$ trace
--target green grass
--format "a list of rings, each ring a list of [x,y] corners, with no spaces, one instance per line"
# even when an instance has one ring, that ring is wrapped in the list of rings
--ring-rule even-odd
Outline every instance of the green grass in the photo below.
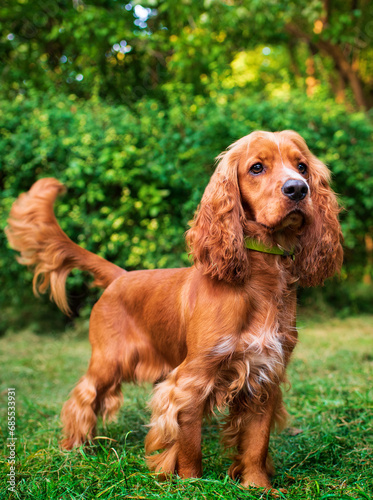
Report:
[[[124,385],[124,403],[117,422],[109,424],[105,430],[100,423],[99,436],[93,447],[67,452],[60,451],[58,447],[60,432],[59,412],[71,389],[86,369],[90,351],[85,324],[80,329],[61,334],[36,335],[28,331],[10,334],[0,339],[1,393],[1,425],[0,498],[19,499],[106,499],[122,498],[145,499],[245,499],[266,498],[269,494],[262,490],[244,489],[227,477],[226,472],[230,463],[229,452],[223,450],[219,442],[218,420],[214,419],[204,425],[203,456],[204,475],[202,479],[182,480],[176,477],[170,482],[159,482],[148,470],[144,461],[143,445],[149,414],[146,406],[152,386]],[[292,387],[284,394],[288,409],[292,417],[287,430],[272,437],[271,448],[277,470],[273,486],[288,489],[286,499],[373,499],[373,434],[372,430],[373,360],[373,315],[342,320],[331,320],[300,325],[300,341],[288,372]],[[6,404],[8,387],[16,387],[17,429],[17,476],[16,494],[7,492],[7,436]]]

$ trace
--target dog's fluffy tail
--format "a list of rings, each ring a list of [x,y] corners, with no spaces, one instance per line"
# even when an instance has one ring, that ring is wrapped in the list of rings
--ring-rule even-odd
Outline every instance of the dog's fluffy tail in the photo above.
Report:
[[[37,296],[38,292],[45,293],[50,285],[50,296],[64,313],[71,314],[67,301],[65,287],[66,278],[73,268],[78,268],[92,273],[95,279],[94,285],[105,288],[126,271],[74,243],[62,230],[58,224],[53,211],[53,205],[57,196],[65,191],[65,187],[54,178],[45,178],[36,182],[27,193],[22,193],[12,206],[6,230],[6,234],[11,246],[21,254],[16,258],[21,264],[30,266],[34,269],[33,290]]]

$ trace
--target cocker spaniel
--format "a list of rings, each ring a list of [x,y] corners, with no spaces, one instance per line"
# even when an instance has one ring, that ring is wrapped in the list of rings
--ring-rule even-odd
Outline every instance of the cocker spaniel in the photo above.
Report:
[[[182,477],[198,477],[202,475],[201,426],[203,417],[215,409],[228,409],[223,431],[226,446],[238,449],[229,472],[232,478],[240,477],[243,486],[255,485],[268,488],[273,470],[268,454],[270,431],[275,424],[283,425],[287,414],[283,404],[280,385],[284,381],[286,368],[297,340],[296,319],[296,286],[320,286],[324,280],[340,270],[343,258],[337,200],[329,186],[330,174],[326,166],[311,153],[302,137],[291,130],[273,133],[256,131],[240,139],[218,157],[219,163],[206,189],[186,237],[195,264],[187,268],[133,271],[128,272],[73,243],[60,228],[54,216],[53,203],[64,188],[56,179],[45,178],[38,181],[14,203],[10,215],[7,236],[12,247],[20,252],[19,262],[34,268],[34,291],[45,292],[50,285],[51,296],[64,312],[69,312],[65,291],[65,282],[70,270],[76,267],[93,273],[96,285],[106,289],[92,310],[89,337],[92,347],[92,355],[87,373],[80,380],[62,410],[65,437],[61,447],[70,449],[94,438],[98,414],[106,419],[114,414],[121,405],[121,382],[150,380],[156,383],[151,403],[152,417],[145,445],[149,467],[163,475],[175,473]]]

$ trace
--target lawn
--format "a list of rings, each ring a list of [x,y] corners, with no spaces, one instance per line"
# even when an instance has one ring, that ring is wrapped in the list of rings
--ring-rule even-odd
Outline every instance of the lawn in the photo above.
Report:
[[[90,355],[86,324],[81,324],[79,328],[62,333],[37,334],[27,331],[10,334],[0,339],[1,448],[0,499],[108,499],[121,498],[144,499],[248,499],[265,498],[270,495],[262,490],[244,489],[227,477],[226,472],[230,464],[229,451],[224,451],[220,444],[217,418],[205,423],[203,439],[203,479],[181,480],[176,477],[170,482],[160,482],[148,470],[144,461],[143,445],[149,413],[146,406],[152,386],[124,385],[124,403],[117,422],[99,426],[99,436],[92,447],[66,452],[59,451],[60,426],[59,413],[70,390],[84,372]],[[372,425],[373,403],[373,315],[343,319],[333,319],[321,321],[299,320],[300,339],[288,373],[292,386],[284,393],[291,420],[286,430],[272,437],[271,448],[276,468],[274,486],[286,488],[288,493],[279,496],[289,499],[373,499],[373,433]],[[9,450],[6,445],[8,436],[6,413],[7,390],[14,386],[16,393],[16,485],[14,494],[8,491],[7,479]]]

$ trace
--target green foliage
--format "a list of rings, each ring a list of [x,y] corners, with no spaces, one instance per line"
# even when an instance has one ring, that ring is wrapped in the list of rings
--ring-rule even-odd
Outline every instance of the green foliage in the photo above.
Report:
[[[4,423],[0,437],[2,455],[0,461],[0,498],[9,499],[57,500],[62,498],[113,499],[119,498],[172,499],[273,499],[271,493],[241,487],[225,475],[231,463],[230,452],[223,449],[219,440],[219,428],[217,418],[204,423],[202,444],[204,473],[201,479],[182,480],[177,477],[162,483],[147,469],[144,459],[144,441],[150,416],[146,406],[152,386],[123,385],[124,402],[117,421],[104,426],[99,420],[97,437],[91,447],[63,453],[57,446],[62,433],[59,414],[71,388],[85,371],[90,353],[86,324],[81,332],[71,331],[64,335],[33,335],[28,330],[0,338],[0,361],[3,371],[0,388],[4,402],[0,409],[0,421]],[[330,321],[300,329],[301,342],[296,348],[288,373],[292,387],[284,392],[285,402],[291,416],[288,429],[271,437],[271,452],[276,470],[273,486],[287,489],[288,493],[279,496],[288,500],[359,500],[372,498],[373,478],[371,465],[372,433],[372,356],[370,351],[373,316],[367,316],[339,321]],[[6,396],[8,387],[16,387],[16,418],[17,456],[16,495],[7,491],[7,457]]]
[[[184,233],[213,170],[214,158],[232,142],[256,129],[277,130],[292,128],[304,136],[312,151],[329,165],[333,173],[333,185],[346,209],[341,215],[347,250],[343,278],[346,282],[352,277],[356,280],[372,272],[367,263],[364,238],[373,226],[372,206],[373,180],[370,174],[371,137],[372,129],[364,114],[352,114],[347,121],[344,107],[326,99],[304,100],[302,95],[293,94],[291,100],[261,100],[245,96],[244,92],[220,93],[213,99],[184,95],[182,100],[176,92],[170,92],[167,106],[150,99],[139,100],[131,110],[125,106],[110,106],[96,99],[89,101],[78,100],[73,94],[68,97],[36,94],[33,98],[18,97],[14,102],[2,101],[0,107],[0,149],[1,195],[0,224],[3,229],[12,203],[21,192],[26,191],[40,177],[54,176],[67,186],[68,192],[57,204],[56,213],[62,227],[74,241],[125,268],[132,269],[189,265],[184,242]],[[7,249],[0,258],[3,275],[3,287],[8,293],[0,295],[3,304],[16,303],[23,297],[24,283],[31,280],[14,260],[14,252]],[[87,278],[78,273],[68,280],[73,304],[88,294],[83,284]],[[6,248],[5,235],[1,233],[2,246]]]
[[[48,0],[43,2],[35,13],[33,1],[23,0],[3,5],[0,9],[0,59],[5,93],[10,96],[36,89],[47,92],[52,86],[64,93],[74,92],[81,97],[88,98],[98,95],[112,101],[131,103],[146,95],[161,100],[166,98],[165,86],[181,82],[188,83],[195,94],[208,95],[211,82],[219,86],[229,70],[231,62],[242,53],[254,52],[268,44],[276,53],[277,62],[281,61],[281,77],[291,81],[292,88],[305,89],[308,76],[316,78],[318,86],[329,92],[341,83],[353,93],[357,106],[368,108],[372,106],[371,55],[371,29],[369,21],[372,12],[368,2],[356,1],[353,10],[348,2],[321,2],[317,0],[286,1],[268,0],[244,0],[238,3],[221,0],[192,1],[156,0],[131,1],[127,3],[114,0],[92,0],[88,2],[65,0]],[[315,59],[315,71],[310,73],[304,63],[306,59]],[[261,78],[259,71],[250,88],[260,87]]]
[[[8,94],[13,95],[33,89],[45,91],[55,86],[61,92],[72,92],[84,97],[89,97],[99,92],[106,95],[110,94],[113,99],[120,100],[123,95],[129,95],[140,82],[148,82],[154,58],[151,54],[153,42],[150,38],[144,47],[144,38],[141,30],[134,33],[136,15],[125,9],[125,5],[113,0],[101,0],[88,4],[79,1],[63,0],[48,0],[42,3],[36,11],[33,1],[24,0],[1,8],[1,20],[0,25],[3,36],[0,51],[3,66],[2,79],[6,83]]]
[[[255,129],[294,129],[303,135],[314,152],[332,168],[335,188],[345,209],[341,215],[346,244],[346,262],[342,277],[347,288],[364,277],[368,285],[372,275],[372,255],[367,255],[366,235],[372,231],[373,178],[370,174],[372,126],[368,115],[352,111],[372,107],[370,7],[367,2],[356,1],[352,10],[347,2],[244,0],[238,3],[224,0],[189,1],[145,0],[122,3],[116,0],[46,0],[36,9],[31,0],[21,0],[0,6],[0,66],[2,85],[0,96],[0,177],[1,193],[0,224],[3,229],[13,200],[39,177],[56,176],[70,189],[55,208],[62,226],[73,240],[128,269],[189,265],[182,236],[213,170],[213,159],[233,141]],[[22,307],[29,296],[30,275],[17,264],[8,249],[0,257],[7,293],[0,293],[0,305]],[[74,272],[68,283],[74,311],[87,295],[94,301],[98,292],[88,292],[83,284],[86,278]],[[344,294],[349,310],[356,310],[359,299],[355,293]],[[0,330],[6,328],[8,313],[6,308],[0,321]],[[36,315],[44,316],[44,306],[40,306]],[[335,104],[335,94],[345,105]]]

